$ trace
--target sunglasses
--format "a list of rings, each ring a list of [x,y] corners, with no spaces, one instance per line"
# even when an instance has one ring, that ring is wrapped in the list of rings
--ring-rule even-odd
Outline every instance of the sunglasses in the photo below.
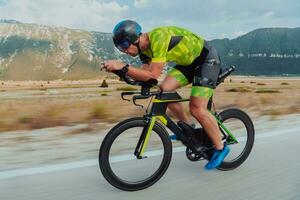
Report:
[[[130,44],[128,40],[124,40],[119,42],[116,44],[116,46],[119,50],[123,52],[127,50],[129,48]]]

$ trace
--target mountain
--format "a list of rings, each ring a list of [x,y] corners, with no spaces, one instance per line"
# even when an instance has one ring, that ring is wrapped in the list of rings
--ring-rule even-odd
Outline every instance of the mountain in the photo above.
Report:
[[[76,79],[93,78],[103,75],[104,72],[99,71],[99,65],[102,60],[122,58],[121,59],[134,64],[139,64],[138,59],[132,59],[127,56],[119,54],[113,47],[110,33],[91,32],[61,27],[27,24],[12,20],[0,20],[0,80],[42,80],[65,79]],[[248,75],[282,75],[286,74],[299,75],[300,57],[300,28],[291,29],[285,28],[272,28],[270,29],[259,29],[232,40],[226,39],[209,41],[218,49],[221,58],[224,65],[234,64],[238,67],[237,73]]]
[[[102,48],[97,46],[96,38],[100,40],[110,40],[110,36],[107,34],[102,34],[96,37],[95,34],[86,31],[69,29],[61,27],[54,27],[31,24],[25,24],[14,21],[0,21],[0,79],[21,80],[34,80],[69,79],[89,78],[99,74],[98,66],[99,60],[96,54],[101,54],[105,55],[105,52],[102,52]]]
[[[257,29],[235,39],[229,40],[230,39],[214,40],[210,41],[211,44],[216,47],[220,55],[223,65],[237,65],[237,74],[250,75],[300,75],[300,28],[266,28],[262,29]]]

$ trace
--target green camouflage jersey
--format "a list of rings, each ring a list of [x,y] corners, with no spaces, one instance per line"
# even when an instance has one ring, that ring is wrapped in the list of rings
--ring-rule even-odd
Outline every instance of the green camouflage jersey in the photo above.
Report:
[[[193,33],[185,29],[177,27],[172,26],[168,27],[160,27],[155,29],[148,33],[149,38],[150,42],[150,49],[141,52],[140,57],[143,63],[158,62],[174,62],[178,65],[188,66],[199,56],[203,48],[204,44],[204,39]]]

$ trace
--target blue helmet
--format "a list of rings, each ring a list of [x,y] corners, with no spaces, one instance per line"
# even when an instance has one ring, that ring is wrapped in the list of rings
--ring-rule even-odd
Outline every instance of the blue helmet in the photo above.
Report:
[[[141,31],[142,29],[140,25],[136,22],[131,20],[123,20],[116,25],[113,30],[113,40],[114,44],[118,49],[123,50],[128,48],[131,44],[135,44],[136,41],[142,33]]]

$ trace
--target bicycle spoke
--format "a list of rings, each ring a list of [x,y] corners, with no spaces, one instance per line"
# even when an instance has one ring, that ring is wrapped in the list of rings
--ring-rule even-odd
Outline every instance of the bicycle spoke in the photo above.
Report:
[[[139,159],[134,155],[135,149],[143,129],[143,127],[135,127],[125,131],[116,138],[110,150],[109,155],[109,160],[112,170],[117,177],[128,182],[137,182],[146,179],[156,172],[162,161],[163,157],[163,146],[162,142],[157,134],[152,133],[150,138],[148,142],[147,148],[144,153],[144,159]]]

